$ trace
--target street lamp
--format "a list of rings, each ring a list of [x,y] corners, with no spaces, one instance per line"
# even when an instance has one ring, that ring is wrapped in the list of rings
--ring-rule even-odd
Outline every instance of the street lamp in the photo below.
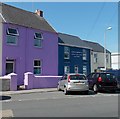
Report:
[[[106,34],[107,30],[111,30],[112,28],[110,25],[105,31],[104,36],[104,41],[105,39],[104,43],[105,41],[104,48],[104,67],[106,71]]]

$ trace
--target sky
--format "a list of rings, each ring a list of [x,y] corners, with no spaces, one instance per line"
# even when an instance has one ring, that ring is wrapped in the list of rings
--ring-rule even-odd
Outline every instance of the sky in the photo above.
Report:
[[[106,48],[112,53],[118,52],[118,3],[116,2],[4,2],[7,4],[23,9],[28,11],[35,12],[36,9],[39,9],[43,11],[44,13],[44,17],[53,28],[58,32],[64,33],[77,36],[81,38],[82,40],[86,40],[99,43],[99,45],[100,43],[103,47],[106,39]],[[107,30],[107,29],[110,25],[112,28],[111,30]],[[106,38],[105,39],[104,34],[106,34]]]

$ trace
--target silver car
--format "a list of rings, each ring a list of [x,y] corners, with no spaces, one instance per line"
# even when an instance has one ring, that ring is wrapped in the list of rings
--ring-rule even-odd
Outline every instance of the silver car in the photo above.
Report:
[[[89,88],[88,81],[85,75],[84,74],[80,74],[72,73],[70,74],[66,74],[59,80],[58,85],[58,90],[63,90],[65,94],[67,94],[71,91],[83,91],[87,93],[89,92]]]

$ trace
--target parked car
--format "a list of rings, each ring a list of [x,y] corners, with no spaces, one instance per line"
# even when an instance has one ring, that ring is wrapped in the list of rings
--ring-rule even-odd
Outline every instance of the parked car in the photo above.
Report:
[[[70,74],[66,74],[59,80],[58,85],[58,90],[63,90],[65,94],[67,94],[71,91],[84,91],[86,93],[90,92],[89,91],[88,81],[85,75],[84,74],[80,74],[72,73]]]
[[[89,89],[92,89],[96,94],[98,91],[105,90],[106,90],[114,92],[117,90],[117,82],[116,77],[113,73],[105,72],[100,72],[96,73],[92,73],[87,76],[89,84]]]

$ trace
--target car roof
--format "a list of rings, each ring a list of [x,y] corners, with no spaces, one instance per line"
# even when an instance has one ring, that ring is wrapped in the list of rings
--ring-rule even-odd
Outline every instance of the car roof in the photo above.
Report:
[[[67,74],[65,75],[84,75],[86,74],[78,73],[69,73]]]

